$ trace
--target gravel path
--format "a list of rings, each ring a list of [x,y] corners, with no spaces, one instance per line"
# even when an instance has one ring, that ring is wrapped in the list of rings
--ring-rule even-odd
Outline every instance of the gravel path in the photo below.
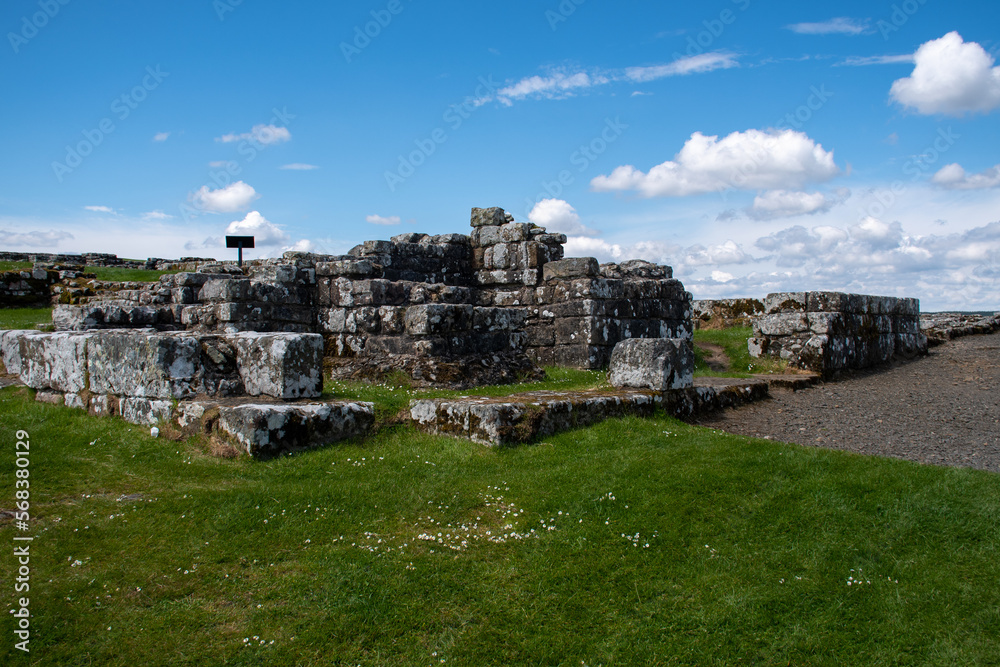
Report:
[[[968,467],[1000,472],[1000,333],[959,338],[931,349],[929,356],[884,370],[858,373],[845,379],[798,391],[772,389],[770,400],[706,416],[698,421],[701,425],[750,436],[844,450],[870,455],[888,456],[931,464]]]

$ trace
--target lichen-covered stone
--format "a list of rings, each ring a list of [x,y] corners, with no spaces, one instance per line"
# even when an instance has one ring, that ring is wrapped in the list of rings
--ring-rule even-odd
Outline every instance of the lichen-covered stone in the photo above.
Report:
[[[255,457],[265,457],[289,450],[313,447],[367,434],[374,421],[374,407],[372,403],[356,402],[334,402],[330,403],[283,405],[269,404],[246,404],[233,407],[219,407],[218,432],[238,444],[240,448]]]
[[[543,277],[544,281],[592,277],[600,276],[600,266],[597,260],[591,257],[583,258],[570,258],[544,264]]]
[[[615,345],[611,358],[609,380],[612,385],[619,387],[644,388],[659,391],[689,387],[693,385],[693,372],[694,360],[691,342],[685,339],[665,339],[651,338],[624,340]]]
[[[243,332],[226,337],[236,350],[238,370],[246,393],[251,396],[265,395],[285,399],[316,397],[322,392],[322,372],[323,338],[318,334],[274,333]]]
[[[87,364],[90,380],[90,390],[98,394],[165,399],[190,397],[204,391],[199,340],[190,335],[124,330],[120,331],[111,330],[96,332],[91,336],[88,347]]]
[[[123,397],[120,402],[120,415],[124,420],[134,424],[145,425],[152,425],[170,420],[173,412],[173,402],[168,400],[162,400],[139,397]]]
[[[21,332],[17,338],[19,343],[20,375],[22,382],[35,389],[50,389],[61,392],[79,393],[88,388],[87,379],[87,343],[93,334],[89,333],[63,332],[50,333],[34,332]]]

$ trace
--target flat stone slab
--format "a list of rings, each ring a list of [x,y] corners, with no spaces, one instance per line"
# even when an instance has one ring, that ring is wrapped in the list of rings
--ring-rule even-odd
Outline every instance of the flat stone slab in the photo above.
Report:
[[[730,407],[768,397],[768,384],[761,380],[698,378],[694,387],[657,392],[651,390],[625,388],[572,392],[544,391],[530,392],[503,397],[468,397],[416,400],[410,403],[410,417],[416,427],[430,433],[464,437],[488,446],[506,446],[530,442],[536,438],[598,422],[608,418],[628,415],[650,416],[659,406],[672,415],[683,418],[725,407]]]
[[[373,403],[353,402],[282,404],[251,403],[230,407],[222,407],[218,409],[217,435],[229,440],[255,458],[272,456],[288,450],[310,448],[349,438],[366,435],[374,422],[374,407]]]

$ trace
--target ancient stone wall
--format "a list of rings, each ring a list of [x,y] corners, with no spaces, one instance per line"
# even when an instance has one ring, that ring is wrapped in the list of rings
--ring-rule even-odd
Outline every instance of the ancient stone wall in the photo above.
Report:
[[[718,329],[734,327],[751,327],[754,318],[765,314],[763,302],[758,299],[739,298],[735,299],[699,300],[692,301],[692,322],[695,329]]]
[[[34,263],[126,268],[158,270],[167,270],[216,261],[208,258],[187,257],[177,260],[158,258],[149,258],[145,260],[135,260],[123,259],[114,254],[100,253],[67,254],[45,253],[27,253],[4,251],[0,251],[0,261],[15,262],[30,262]]]
[[[785,359],[793,366],[829,375],[842,370],[866,368],[887,362],[895,356],[910,357],[927,352],[927,338],[920,332],[919,303],[917,299],[824,292],[770,293],[764,301],[765,313],[753,321],[754,337],[748,341],[750,354],[755,357],[768,356]]]
[[[388,241],[367,241],[340,257],[287,252],[282,259],[250,262],[242,272],[233,265],[202,265],[198,271],[165,276],[156,284],[118,291],[113,299],[97,299],[78,307],[56,309],[53,319],[58,330],[135,327],[206,332],[271,331],[314,332],[324,335],[329,369],[335,377],[374,377],[398,370],[421,382],[459,386],[513,381],[539,376],[538,364],[595,369],[606,367],[615,343],[628,338],[691,338],[690,297],[668,268],[641,261],[599,266],[594,258],[562,260],[565,237],[529,223],[517,223],[500,208],[472,209],[472,234],[401,234]]]
[[[51,288],[59,279],[59,272],[38,268],[31,270],[0,272],[0,307],[14,308],[21,307],[35,307],[48,305],[51,298]]]

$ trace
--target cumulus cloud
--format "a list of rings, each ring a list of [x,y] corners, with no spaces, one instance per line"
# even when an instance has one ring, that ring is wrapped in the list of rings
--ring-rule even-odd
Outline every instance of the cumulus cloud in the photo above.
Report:
[[[566,257],[594,257],[603,262],[617,262],[632,259],[640,259],[661,264],[670,264],[672,258],[681,252],[681,248],[676,245],[660,241],[644,241],[629,245],[616,244],[610,243],[603,239],[584,236],[569,236],[565,248]]]
[[[680,58],[670,63],[633,67],[617,70],[573,70],[566,68],[553,68],[543,75],[534,75],[520,79],[501,88],[496,93],[474,100],[477,106],[495,100],[506,106],[511,106],[516,102],[527,98],[546,99],[562,99],[594,87],[620,82],[643,83],[667,77],[704,73],[739,66],[738,57],[730,52],[718,51]]]
[[[793,24],[786,26],[787,29],[800,34],[820,35],[835,34],[857,35],[863,33],[867,28],[867,22],[845,17],[839,17],[820,22],[806,22]]]
[[[846,196],[831,197],[819,192],[812,193],[799,191],[771,190],[756,196],[751,207],[746,211],[750,217],[759,220],[765,220],[802,215],[810,215],[828,211],[835,205],[844,200]]]
[[[318,246],[310,240],[306,239],[301,239],[292,245],[283,249],[283,252],[293,251],[298,252],[314,252]]]
[[[255,246],[272,246],[288,244],[290,237],[281,227],[267,220],[257,211],[250,211],[243,220],[230,222],[225,231],[225,235],[255,236]]]
[[[253,187],[242,181],[238,181],[223,188],[212,190],[207,186],[203,186],[191,196],[191,200],[197,208],[211,212],[234,212],[248,209],[253,201],[260,197]]]
[[[0,245],[7,247],[13,247],[20,246],[53,248],[58,246],[61,241],[75,238],[69,232],[57,230],[24,232],[18,232],[0,229]]]
[[[968,174],[958,163],[952,163],[939,170],[932,178],[932,182],[946,189],[967,190],[995,188],[1000,186],[1000,165],[993,166],[977,174]]]
[[[958,32],[952,31],[938,39],[929,41],[920,46],[915,55],[915,67],[911,76],[897,80],[892,84],[890,95],[897,102],[922,114],[943,114],[959,116],[969,113],[988,112],[1000,106],[1000,67],[994,67],[994,59],[977,42],[966,43]]]
[[[592,190],[601,192],[634,190],[646,197],[668,196],[673,197],[724,191],[728,189],[758,190],[799,188],[807,183],[827,181],[840,173],[832,154],[803,133],[788,129],[763,131],[751,129],[744,132],[734,132],[722,139],[695,132],[674,159],[655,166],[646,174],[631,165],[618,166],[610,175],[597,176],[591,182]]]
[[[390,216],[386,217],[375,214],[366,216],[366,221],[371,224],[388,226],[400,224],[401,220],[400,216]]]
[[[744,264],[753,261],[752,257],[743,250],[742,246],[731,240],[728,240],[722,244],[709,246],[695,245],[686,249],[680,263],[685,266],[695,266]]]
[[[250,132],[239,134],[227,134],[217,138],[216,141],[227,143],[235,142],[244,140],[251,141],[263,145],[268,145],[286,142],[291,139],[291,135],[288,129],[284,127],[279,127],[272,124],[259,124],[252,127]]]
[[[568,202],[558,199],[544,199],[536,203],[528,215],[529,221],[544,228],[551,233],[562,233],[574,236],[595,236],[598,232],[583,225],[577,212]]]
[[[171,133],[169,132],[161,132],[155,134],[153,138],[153,142],[162,142],[166,141],[169,137]]]
[[[280,166],[279,169],[286,170],[312,170],[319,169],[319,166],[310,164],[302,163],[293,163]]]
[[[113,209],[107,206],[99,205],[94,205],[92,206],[84,206],[84,209],[89,211],[101,213],[105,213],[115,215],[116,213]]]

